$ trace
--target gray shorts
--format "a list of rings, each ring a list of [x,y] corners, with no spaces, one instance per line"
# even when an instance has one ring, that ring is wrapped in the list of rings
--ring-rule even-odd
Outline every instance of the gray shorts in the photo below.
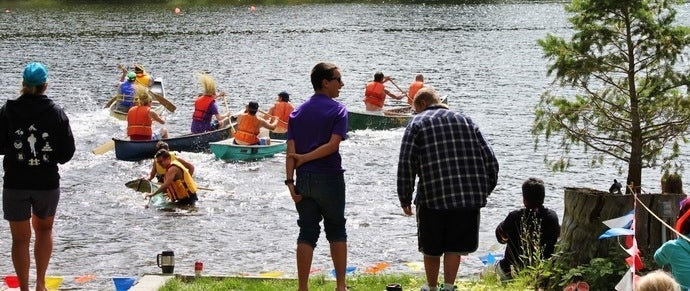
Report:
[[[51,190],[29,190],[3,189],[3,206],[4,218],[9,221],[23,221],[31,218],[32,213],[40,219],[55,216],[60,196],[60,188]]]

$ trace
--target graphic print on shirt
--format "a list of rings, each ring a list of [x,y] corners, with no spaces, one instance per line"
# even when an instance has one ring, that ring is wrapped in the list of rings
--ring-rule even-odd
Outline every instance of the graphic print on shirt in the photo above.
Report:
[[[42,164],[40,163],[50,163],[49,153],[53,151],[49,144],[49,134],[46,132],[40,133],[33,123],[32,125],[25,129],[20,128],[14,131],[16,138],[13,144],[16,154],[15,156],[17,161],[22,162],[26,161],[29,166],[37,166]]]

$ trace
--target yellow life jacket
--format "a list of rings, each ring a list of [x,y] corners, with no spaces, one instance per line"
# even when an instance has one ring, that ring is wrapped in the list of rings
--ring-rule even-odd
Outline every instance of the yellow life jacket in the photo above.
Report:
[[[174,202],[190,197],[190,195],[194,194],[198,191],[196,185],[188,171],[179,161],[175,160],[176,161],[171,161],[170,167],[175,166],[179,168],[183,171],[183,179],[174,180],[170,187],[167,188],[167,195],[170,200]]]
[[[159,163],[154,159],[155,166],[156,170],[156,176],[164,176],[166,171],[166,168],[165,168]],[[173,152],[169,152],[171,159],[172,162],[177,161],[177,157],[176,156]]]
[[[151,85],[151,76],[145,73],[145,72],[143,73],[138,73],[137,72],[135,82],[143,86],[148,87]]]

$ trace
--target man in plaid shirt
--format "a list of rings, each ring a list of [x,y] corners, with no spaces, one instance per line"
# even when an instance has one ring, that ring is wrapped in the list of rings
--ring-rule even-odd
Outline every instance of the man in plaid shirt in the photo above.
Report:
[[[424,257],[427,284],[422,290],[454,290],[454,283],[459,267],[461,256],[476,251],[478,244],[478,232],[480,209],[486,205],[486,200],[497,184],[499,165],[491,147],[472,120],[463,114],[449,110],[446,106],[440,103],[438,93],[432,87],[424,87],[415,95],[414,104],[417,114],[406,128],[402,141],[398,165],[397,182],[397,193],[403,210],[406,215],[413,215],[411,205],[416,180],[418,176],[417,193],[413,200],[416,207],[418,231],[418,246]],[[437,285],[441,256],[444,257],[444,284],[438,289]]]

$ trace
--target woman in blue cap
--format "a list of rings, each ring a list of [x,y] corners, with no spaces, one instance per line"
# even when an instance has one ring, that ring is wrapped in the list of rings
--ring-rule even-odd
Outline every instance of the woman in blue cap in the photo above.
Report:
[[[34,252],[36,267],[36,290],[45,290],[45,276],[52,252],[53,244],[52,232],[54,219],[60,195],[58,165],[70,161],[75,151],[75,144],[68,118],[62,109],[46,96],[48,71],[43,64],[34,62],[27,65],[24,69],[21,96],[15,100],[8,100],[0,110],[0,154],[4,155],[3,203],[4,218],[9,221],[12,238],[12,260],[22,291],[29,290],[30,246],[32,227],[35,233]]]

